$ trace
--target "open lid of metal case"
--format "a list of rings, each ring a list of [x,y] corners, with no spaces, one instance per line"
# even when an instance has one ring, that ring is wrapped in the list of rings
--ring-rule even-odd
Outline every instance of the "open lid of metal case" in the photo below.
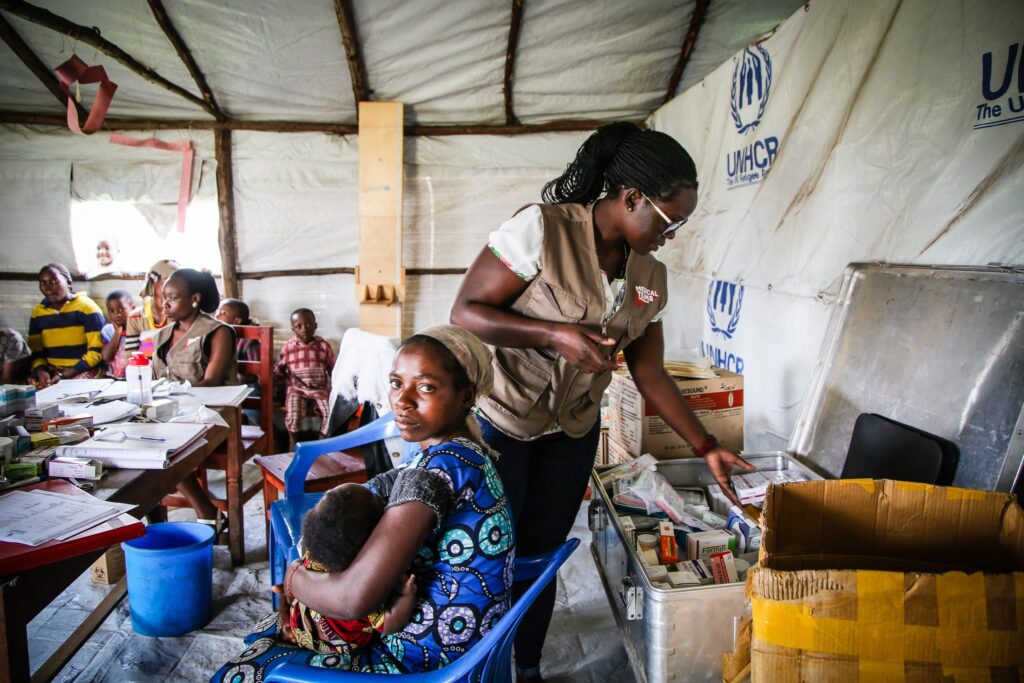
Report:
[[[1023,485],[1021,467],[1024,454],[1024,271],[1001,268],[852,264],[847,268],[789,447],[789,453],[829,476],[838,477],[842,471],[855,422],[861,413],[875,413],[954,442],[961,452],[952,485],[967,488],[1010,491]]]

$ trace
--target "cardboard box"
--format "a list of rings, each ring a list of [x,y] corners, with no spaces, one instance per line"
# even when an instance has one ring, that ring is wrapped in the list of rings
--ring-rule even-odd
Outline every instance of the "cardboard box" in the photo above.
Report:
[[[600,432],[595,461],[595,465],[600,466],[609,465],[608,444],[608,430],[602,428]]]
[[[623,369],[613,373],[608,392],[611,413],[610,440],[618,442],[634,458],[647,452],[659,458],[692,457],[692,447],[679,436],[658,416],[650,412],[627,370]],[[690,406],[707,430],[716,436],[724,447],[736,452],[743,449],[743,376],[715,367],[716,379],[701,379],[672,376]]]
[[[634,456],[630,453],[628,448],[622,444],[614,440],[610,435],[607,441],[608,455],[608,464],[612,465],[624,463],[634,460]]]
[[[1024,670],[1024,514],[1014,495],[882,480],[832,480],[770,486],[762,519],[763,534],[758,566],[750,570],[747,589],[753,604],[752,682],[868,680],[997,680],[1004,674],[1015,681]]]
[[[112,546],[99,558],[95,561],[91,567],[91,579],[93,583],[102,584],[115,584],[125,576],[125,560],[123,551],[120,546]]]

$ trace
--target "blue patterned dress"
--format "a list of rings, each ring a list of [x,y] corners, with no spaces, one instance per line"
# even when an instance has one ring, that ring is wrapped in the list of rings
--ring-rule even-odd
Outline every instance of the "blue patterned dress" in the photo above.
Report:
[[[307,665],[382,673],[412,673],[438,669],[456,660],[484,635],[508,609],[514,562],[514,530],[504,490],[492,461],[475,442],[460,438],[421,451],[398,477],[390,494],[388,508],[417,499],[431,506],[437,514],[438,523],[426,539],[414,563],[417,588],[417,604],[410,622],[401,632],[382,636],[364,648],[355,649],[350,653],[323,654],[299,649],[276,639],[277,623],[276,614],[268,615],[246,639],[247,649],[217,672],[211,682],[238,683],[262,680],[265,667],[279,658],[304,653]]]

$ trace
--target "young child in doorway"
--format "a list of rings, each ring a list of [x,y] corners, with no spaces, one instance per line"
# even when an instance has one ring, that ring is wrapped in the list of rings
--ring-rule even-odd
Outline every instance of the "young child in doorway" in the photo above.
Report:
[[[303,519],[301,544],[303,566],[310,571],[340,572],[348,568],[368,538],[383,514],[386,501],[374,490],[359,484],[343,484],[329,491]],[[352,654],[351,648],[368,645],[376,633],[390,634],[401,630],[410,620],[415,603],[416,593],[413,575],[407,574],[381,607],[363,618],[346,620],[327,617],[311,609],[295,599],[279,601],[280,633],[283,640],[323,654],[342,653]]]
[[[125,330],[128,316],[134,306],[132,295],[127,291],[120,288],[109,293],[106,299],[107,317],[109,321],[101,330],[101,337],[104,343],[102,354],[103,360],[107,367],[107,376],[117,379],[124,379],[126,366],[130,356],[126,349],[126,337]]]
[[[297,433],[301,430],[302,417],[309,415],[307,405],[311,404],[321,420],[320,433],[326,435],[330,408],[327,404],[331,389],[331,375],[335,361],[335,355],[329,344],[321,337],[316,335],[317,323],[314,313],[309,308],[298,308],[291,314],[291,328],[295,336],[288,340],[283,347],[274,369],[275,380],[286,382],[285,410],[285,424],[293,449]]]

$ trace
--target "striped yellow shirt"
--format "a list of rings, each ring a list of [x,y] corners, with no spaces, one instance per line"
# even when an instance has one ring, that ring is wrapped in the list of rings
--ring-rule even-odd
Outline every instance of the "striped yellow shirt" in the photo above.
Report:
[[[80,373],[96,366],[101,362],[103,344],[100,333],[105,322],[103,314],[95,302],[84,293],[79,292],[57,310],[44,300],[32,309],[29,329],[28,344],[33,353],[32,368],[48,364],[60,369],[73,368]]]

